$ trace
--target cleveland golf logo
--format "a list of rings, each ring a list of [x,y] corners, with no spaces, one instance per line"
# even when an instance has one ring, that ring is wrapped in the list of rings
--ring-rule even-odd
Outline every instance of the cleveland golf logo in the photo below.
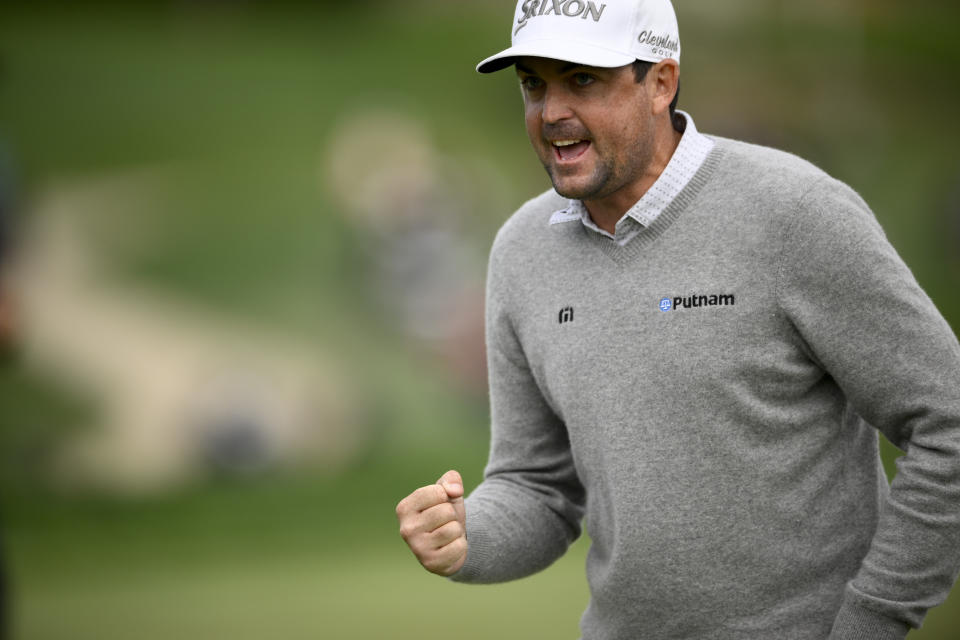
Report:
[[[663,297],[658,304],[658,308],[663,312],[668,312],[674,310],[721,306],[734,306],[736,302],[734,294],[725,294],[703,295],[694,294],[686,297],[681,296],[673,297]]]
[[[661,49],[671,51],[674,55],[679,52],[679,41],[671,38],[669,34],[656,34],[652,31],[643,30],[640,34],[638,38],[639,43],[649,45],[655,50]]]
[[[518,20],[514,35],[527,25],[530,18],[547,15],[555,15],[573,18],[579,17],[585,20],[589,17],[598,23],[607,4],[601,4],[599,8],[593,1],[571,0],[526,0],[521,7],[522,15]]]

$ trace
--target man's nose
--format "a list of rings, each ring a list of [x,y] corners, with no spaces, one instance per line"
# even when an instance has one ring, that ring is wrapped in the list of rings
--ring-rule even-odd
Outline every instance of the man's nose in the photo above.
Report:
[[[548,87],[544,94],[542,109],[542,118],[545,123],[555,123],[571,117],[572,113],[569,102],[569,95],[559,87]]]

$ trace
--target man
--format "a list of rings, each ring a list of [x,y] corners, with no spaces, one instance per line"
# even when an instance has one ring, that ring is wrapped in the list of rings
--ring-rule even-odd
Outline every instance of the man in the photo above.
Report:
[[[526,576],[551,564],[579,534],[583,515],[592,540],[586,568],[592,597],[580,624],[584,639],[789,640],[902,639],[949,591],[956,578],[960,545],[960,345],[887,241],[867,206],[851,189],[791,154],[700,134],[688,114],[671,114],[678,87],[680,40],[670,0],[541,1],[523,0],[517,4],[512,47],[480,63],[481,73],[515,66],[522,88],[529,137],[555,188],[523,205],[500,230],[492,250],[488,274],[487,336],[492,418],[491,452],[483,483],[464,502],[462,481],[455,471],[409,495],[396,507],[403,537],[426,569],[462,582],[497,582]],[[892,487],[887,485],[879,459],[876,429],[905,451]]]

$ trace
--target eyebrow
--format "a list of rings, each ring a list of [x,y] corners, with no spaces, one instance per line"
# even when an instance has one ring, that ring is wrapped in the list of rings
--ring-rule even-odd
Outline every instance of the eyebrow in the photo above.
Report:
[[[562,74],[574,69],[583,67],[587,66],[580,63],[571,62],[565,65],[558,71]]]
[[[558,73],[563,74],[577,68],[586,68],[586,65],[574,62],[569,62],[559,69]],[[515,62],[515,68],[519,71],[532,75],[538,75],[535,71],[527,67],[519,62]]]

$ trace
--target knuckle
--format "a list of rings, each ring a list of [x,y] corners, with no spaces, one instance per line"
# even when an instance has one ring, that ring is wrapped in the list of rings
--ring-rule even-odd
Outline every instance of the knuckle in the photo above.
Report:
[[[422,548],[422,543],[419,539],[415,538],[407,539],[407,544],[415,556],[422,562],[428,551]]]

